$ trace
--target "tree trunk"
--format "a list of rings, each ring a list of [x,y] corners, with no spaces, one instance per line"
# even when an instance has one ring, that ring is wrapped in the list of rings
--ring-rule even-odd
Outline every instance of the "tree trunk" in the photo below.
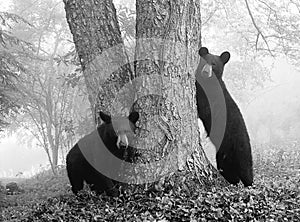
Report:
[[[201,26],[200,5],[199,1],[170,0],[162,1],[137,1],[136,50],[134,65],[136,73],[132,74],[124,48],[114,6],[112,0],[94,1],[72,0],[64,0],[67,19],[71,30],[84,74],[88,90],[90,103],[94,106],[99,100],[97,107],[102,110],[114,113],[121,113],[130,109],[134,109],[140,113],[139,134],[138,148],[142,150],[144,164],[140,167],[145,171],[140,181],[147,182],[153,182],[179,169],[186,169],[187,163],[190,170],[196,173],[201,183],[212,175],[211,166],[208,162],[201,146],[197,120],[195,93],[195,72],[198,60],[197,52],[200,45],[201,35]],[[124,87],[130,81],[133,80],[129,87]],[[119,103],[113,103],[116,98]],[[118,91],[123,87],[122,91]]]
[[[121,113],[128,110],[113,109],[112,106],[114,97],[124,84],[128,83],[132,75],[127,56],[125,52],[115,8],[111,0],[97,0],[93,1],[77,0],[64,0],[67,20],[70,28],[79,57],[89,95],[89,100],[96,117],[99,110],[114,114]]]
[[[194,73],[198,60],[198,50],[201,43],[201,24],[200,5],[199,1],[172,0],[168,1],[137,1],[136,6],[137,19],[136,30],[136,36],[137,42],[135,64],[135,78],[141,78],[142,86],[138,91],[138,101],[134,107],[146,117],[141,122],[141,128],[145,128],[153,135],[148,135],[144,143],[141,147],[145,147],[151,154],[149,159],[165,159],[160,166],[154,165],[156,169],[149,169],[149,172],[155,173],[157,179],[176,169],[183,169],[186,165],[188,157],[189,168],[196,173],[200,181],[206,180],[209,176],[213,175],[211,166],[208,162],[206,157],[200,144],[200,139],[197,122],[197,116],[195,98],[195,77]],[[167,154],[171,158],[165,158]],[[156,152],[158,156],[154,156]]]
[[[54,87],[54,82],[53,77],[51,74],[47,79],[47,89],[45,89],[46,110],[47,112],[48,121],[46,121],[47,134],[47,138],[52,154],[52,161],[50,162],[53,173],[55,176],[57,173],[58,158],[59,142],[59,136],[61,132],[59,129],[58,119],[57,114],[58,110],[56,106],[57,106],[57,104],[54,99],[53,91]],[[53,75],[56,73],[55,67],[55,63],[54,59],[57,53],[58,47],[60,43],[60,31],[56,36],[54,47],[54,49],[50,57],[49,62],[49,66]]]
[[[58,164],[58,147],[56,146],[54,147],[52,147],[52,158],[54,167],[56,168]]]

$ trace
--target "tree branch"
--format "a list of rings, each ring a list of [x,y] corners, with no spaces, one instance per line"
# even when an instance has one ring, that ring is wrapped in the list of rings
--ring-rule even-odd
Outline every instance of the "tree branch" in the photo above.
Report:
[[[274,57],[274,56],[265,37],[264,35],[258,26],[256,22],[249,6],[248,1],[249,0],[245,0],[246,5],[247,9],[248,12],[252,22],[254,26],[258,33],[258,36],[260,35],[265,43],[268,49],[268,51],[270,54],[270,55]],[[258,41],[256,41],[256,48],[257,50],[257,45]],[[256,38],[258,39],[258,37]]]

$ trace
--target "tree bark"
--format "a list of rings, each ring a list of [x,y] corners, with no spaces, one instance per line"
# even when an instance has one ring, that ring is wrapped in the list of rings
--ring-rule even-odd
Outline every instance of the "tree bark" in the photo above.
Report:
[[[201,25],[200,2],[191,0],[187,1],[183,0],[162,1],[146,0],[146,1],[136,1],[137,24],[136,22],[136,36],[137,42],[135,64],[135,78],[140,78],[140,86],[138,89],[138,100],[134,108],[140,112],[144,118],[141,121],[141,128],[146,128],[148,131],[147,140],[141,142],[140,147],[145,147],[150,153],[148,161],[164,158],[165,159],[158,168],[155,164],[156,169],[149,169],[149,173],[154,171],[158,179],[163,176],[169,171],[173,171],[176,169],[184,169],[188,160],[189,169],[196,172],[200,182],[204,181],[212,175],[212,168],[207,159],[200,144],[200,139],[197,122],[197,117],[195,97],[195,70],[198,60],[198,50],[201,43]],[[168,154],[170,158],[166,158]]]
[[[99,110],[114,114],[129,110],[113,109],[112,106],[115,96],[124,84],[128,83],[132,75],[127,56],[124,50],[124,47],[114,5],[112,0],[96,0],[92,1],[76,0],[64,0],[67,20],[70,28],[79,57],[89,96],[89,100],[92,106],[92,110],[96,117]]]

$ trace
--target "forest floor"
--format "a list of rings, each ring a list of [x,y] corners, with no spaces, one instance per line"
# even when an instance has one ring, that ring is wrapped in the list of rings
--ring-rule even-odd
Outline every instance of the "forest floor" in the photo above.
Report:
[[[215,186],[201,187],[194,184],[192,188],[179,187],[158,192],[136,192],[129,194],[124,194],[117,198],[109,197],[105,195],[97,196],[87,190],[82,191],[80,196],[76,197],[71,193],[69,182],[64,169],[60,171],[59,176],[54,177],[48,172],[41,173],[33,178],[22,182],[19,186],[26,192],[16,195],[8,195],[0,194],[0,209],[2,217],[0,221],[109,221],[226,221],[300,221],[300,152],[299,147],[291,149],[287,147],[280,148],[276,147],[270,147],[254,154],[254,162],[255,184],[249,188],[245,188],[241,186]]]

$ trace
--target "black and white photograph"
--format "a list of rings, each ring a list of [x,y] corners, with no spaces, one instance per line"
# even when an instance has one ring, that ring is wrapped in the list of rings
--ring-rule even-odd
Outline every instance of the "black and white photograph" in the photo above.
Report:
[[[118,221],[141,222],[212,222],[216,221],[243,222],[300,222],[300,0],[67,0],[0,0],[0,222],[87,222]]]

